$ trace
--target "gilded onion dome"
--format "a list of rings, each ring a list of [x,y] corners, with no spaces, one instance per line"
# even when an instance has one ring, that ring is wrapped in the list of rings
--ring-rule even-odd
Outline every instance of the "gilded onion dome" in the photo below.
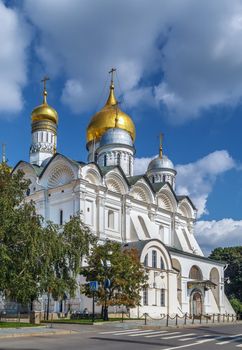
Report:
[[[58,114],[56,110],[47,104],[47,93],[45,84],[46,78],[44,81],[43,101],[43,103],[35,108],[32,112],[31,116],[32,122],[32,123],[36,122],[45,121],[49,122],[48,121],[58,124]]]
[[[133,122],[130,116],[125,113],[118,107],[118,103],[115,96],[114,91],[114,85],[113,80],[111,80],[110,91],[109,96],[105,105],[102,109],[93,116],[88,126],[87,131],[87,143],[88,143],[94,140],[99,141],[102,136],[108,129],[113,128],[119,128],[124,130],[128,132],[134,143],[135,137],[135,127]]]

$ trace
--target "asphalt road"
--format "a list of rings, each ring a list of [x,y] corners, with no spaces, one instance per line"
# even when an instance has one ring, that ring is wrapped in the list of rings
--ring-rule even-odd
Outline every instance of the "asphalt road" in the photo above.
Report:
[[[221,350],[225,350],[232,349],[237,350],[242,349],[242,323],[235,325],[227,325],[212,327],[188,328],[185,329],[179,328],[157,330],[136,328],[127,330],[111,326],[68,326],[76,332],[70,335],[61,335],[26,337],[22,338],[0,339],[0,350],[14,349],[29,350],[56,350],[70,350],[74,349],[85,350],[139,350],[155,349],[166,350],[174,349]]]

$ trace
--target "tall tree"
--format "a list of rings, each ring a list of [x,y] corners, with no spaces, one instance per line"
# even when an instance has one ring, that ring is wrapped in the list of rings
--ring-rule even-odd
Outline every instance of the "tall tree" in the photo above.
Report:
[[[109,306],[120,305],[132,308],[140,304],[140,293],[142,288],[146,285],[147,277],[144,268],[140,262],[137,250],[133,249],[123,249],[122,245],[116,242],[107,241],[104,245],[95,245],[91,253],[87,258],[87,266],[80,271],[86,278],[87,282],[92,281],[98,281],[99,287],[96,296],[98,303],[104,308],[104,319],[108,319],[108,315],[107,311]],[[89,286],[89,283],[82,286],[82,290],[87,296],[91,297],[92,293]]]
[[[33,202],[26,199],[26,195],[30,182],[24,178],[24,174],[21,172],[11,174],[9,167],[4,163],[0,165],[0,291],[9,299],[14,300],[20,303],[26,304],[36,299],[45,292],[51,292],[56,299],[62,298],[66,292],[73,296],[77,287],[76,280],[77,275],[80,269],[80,263],[83,255],[88,253],[90,244],[94,244],[94,239],[89,230],[81,221],[79,215],[73,216],[70,221],[61,227],[50,222],[45,223],[42,217],[36,213],[35,207]]]
[[[211,252],[210,258],[221,261],[227,262],[228,266],[225,270],[225,276],[227,283],[225,283],[225,291],[229,298],[237,298],[242,303],[242,287],[241,289],[242,283],[242,245],[237,247],[216,248]]]

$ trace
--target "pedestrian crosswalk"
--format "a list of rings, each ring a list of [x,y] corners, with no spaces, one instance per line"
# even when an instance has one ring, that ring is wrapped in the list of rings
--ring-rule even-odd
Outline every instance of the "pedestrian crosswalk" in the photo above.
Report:
[[[179,349],[190,347],[201,344],[206,343],[213,342],[220,347],[224,345],[229,344],[233,345],[238,348],[242,348],[242,334],[225,335],[221,335],[201,334],[195,332],[189,333],[185,330],[173,331],[164,330],[140,329],[136,328],[134,329],[128,329],[108,331],[98,333],[101,335],[111,336],[115,337],[122,336],[133,337],[131,338],[140,337],[147,338],[151,340],[154,338],[154,341],[161,340],[169,341],[175,340],[176,344],[171,347],[162,349],[162,350]],[[177,342],[181,342],[179,346]]]

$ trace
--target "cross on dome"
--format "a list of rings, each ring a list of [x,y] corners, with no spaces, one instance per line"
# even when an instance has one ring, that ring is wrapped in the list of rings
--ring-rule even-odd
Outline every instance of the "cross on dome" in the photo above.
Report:
[[[40,81],[43,82],[43,104],[47,104],[47,97],[46,82],[51,79],[47,76],[43,76],[45,77]]]

